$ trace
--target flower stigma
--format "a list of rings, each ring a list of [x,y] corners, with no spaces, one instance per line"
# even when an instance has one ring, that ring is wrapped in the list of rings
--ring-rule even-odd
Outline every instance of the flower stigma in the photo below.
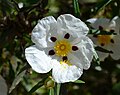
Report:
[[[64,39],[63,40],[57,41],[54,47],[55,51],[55,54],[58,56],[63,56],[61,57],[66,56],[67,56],[70,51],[71,53],[72,47],[72,46],[68,40]]]

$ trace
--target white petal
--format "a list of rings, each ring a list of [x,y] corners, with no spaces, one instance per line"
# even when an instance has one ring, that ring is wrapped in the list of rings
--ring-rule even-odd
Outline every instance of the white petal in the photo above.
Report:
[[[65,32],[65,31],[72,35],[76,36],[74,37],[79,37],[79,35],[87,35],[87,34],[89,30],[86,24],[79,19],[69,14],[63,14],[65,15],[60,15],[57,20],[58,29],[59,31],[57,32]]]
[[[96,18],[90,18],[92,19],[89,19],[86,21],[92,24],[96,22],[95,21],[98,19]]]
[[[120,35],[116,35],[115,37],[114,35],[114,43],[110,46],[112,47],[110,47],[113,52],[113,54],[111,54],[112,58],[116,60],[120,59]]]
[[[83,69],[83,63],[85,63],[83,62],[84,60],[83,60],[83,57],[80,56],[80,58],[79,58],[74,55],[72,53],[67,56],[68,57],[68,61],[70,61],[70,64],[75,65],[77,67],[81,69]],[[77,51],[77,53],[81,53]],[[82,58],[80,59],[80,58]],[[81,59],[82,59],[82,60]]]
[[[104,59],[108,57],[109,53],[105,53],[103,52],[97,51],[98,56],[100,61],[104,61]]]
[[[49,32],[55,32],[56,30],[56,25],[57,23],[54,17],[53,16],[49,16],[47,17],[46,17],[38,21],[38,23],[35,27],[32,32],[32,37],[31,35],[32,40],[37,46],[42,47],[47,47],[47,38],[46,37]]]
[[[52,67],[50,66],[52,66],[50,60],[51,62],[51,58],[46,54],[44,50],[40,50],[34,46],[31,46],[25,49],[25,55],[28,62],[31,66],[33,70],[34,70],[39,73],[46,73],[50,71]]]
[[[90,66],[90,64],[92,60],[95,50],[93,44],[93,43],[89,38],[85,36],[82,36],[78,39],[81,39],[79,43],[76,44],[76,46],[80,49],[75,52],[74,53],[75,56],[80,60],[81,60],[81,62],[83,66],[84,69],[88,69]]]
[[[101,26],[105,29],[113,30],[112,29],[114,30],[116,25],[115,23],[116,22],[112,20],[111,22],[110,19],[104,18],[97,18],[99,19],[95,18],[91,18],[93,19],[89,19],[86,21],[90,22],[92,27],[96,29],[99,29],[99,26]]]
[[[56,63],[54,60],[53,66],[52,75],[54,80],[58,83],[72,82],[76,80],[82,75],[83,71],[83,69],[82,71],[79,67],[78,69],[75,65],[69,65],[65,63],[60,64],[57,60]]]
[[[112,20],[116,22],[115,34],[116,32],[119,36],[120,32],[120,18],[117,16],[115,16]]]
[[[7,95],[7,85],[5,81],[1,75],[0,76],[0,95]]]

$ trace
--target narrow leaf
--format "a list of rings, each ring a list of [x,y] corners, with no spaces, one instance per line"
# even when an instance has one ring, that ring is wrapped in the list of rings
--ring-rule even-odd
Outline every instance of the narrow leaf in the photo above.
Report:
[[[98,64],[100,65],[100,61],[97,53],[95,51],[94,53],[93,60]]]
[[[81,80],[77,80],[73,83],[85,83],[85,82]]]
[[[106,53],[113,53],[113,52],[105,49],[99,46],[98,46],[94,48],[96,49],[94,50],[96,50]]]
[[[105,7],[109,4],[110,4],[112,0],[103,0],[97,4],[94,10],[95,14],[96,13]]]
[[[44,81],[48,78],[46,76],[45,78],[38,82],[28,93],[31,94],[37,90],[39,88],[44,85]]]
[[[73,0],[73,4],[75,15],[76,17],[80,17],[80,12],[78,0]]]
[[[13,89],[17,86],[22,79],[25,74],[26,70],[25,70],[20,73],[19,74],[14,80],[11,87],[10,86],[9,93],[11,93]]]

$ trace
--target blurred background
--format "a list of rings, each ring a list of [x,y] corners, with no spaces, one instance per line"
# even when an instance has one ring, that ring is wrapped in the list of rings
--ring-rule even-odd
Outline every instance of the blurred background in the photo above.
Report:
[[[59,15],[68,13],[73,15],[79,18],[83,21],[85,22],[87,19],[95,17],[105,17],[111,19],[115,16],[120,16],[120,1],[118,0],[0,0],[0,89],[4,89],[5,90],[0,90],[0,95],[27,95],[30,89],[36,84],[45,76],[47,75],[43,74],[39,74],[33,71],[32,70],[28,64],[25,58],[24,52],[25,48],[33,44],[30,37],[31,35],[32,30],[36,24],[38,20],[44,17],[51,15],[57,18]],[[112,56],[108,56],[105,60],[100,62],[100,64],[99,64],[95,61],[94,60],[91,64],[91,68],[83,73],[82,77],[80,79],[84,81],[85,82],[84,84],[70,83],[66,83],[61,85],[61,95],[120,95],[120,60],[115,60],[110,57]],[[33,93],[30,95],[48,95],[49,91],[50,88],[44,84],[40,87]],[[78,1],[79,7],[79,14],[76,14],[75,11],[74,1]]]

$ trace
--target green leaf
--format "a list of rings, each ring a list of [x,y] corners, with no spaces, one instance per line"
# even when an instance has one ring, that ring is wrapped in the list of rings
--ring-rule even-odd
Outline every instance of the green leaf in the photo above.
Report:
[[[115,84],[114,84],[112,89],[113,91],[113,95],[120,95],[120,82],[119,82]]]
[[[98,64],[100,65],[100,61],[97,53],[95,51],[94,53],[93,60]]]
[[[75,15],[76,17],[80,17],[80,12],[78,0],[73,0],[73,4]]]
[[[85,83],[85,82],[81,80],[77,80],[73,83]]]
[[[95,14],[96,13],[105,7],[109,4],[110,4],[112,0],[103,0],[97,4],[94,10]]]
[[[97,50],[101,52],[107,53],[111,53],[112,55],[113,52],[105,49],[99,46],[98,46],[94,48],[96,49],[94,50]]]
[[[45,78],[38,82],[28,93],[31,94],[37,90],[39,88],[44,85],[44,81],[48,78],[46,76]]]
[[[14,80],[9,90],[9,93],[11,93],[13,89],[17,86],[22,79],[25,74],[26,70],[25,70],[20,73],[19,74]]]

